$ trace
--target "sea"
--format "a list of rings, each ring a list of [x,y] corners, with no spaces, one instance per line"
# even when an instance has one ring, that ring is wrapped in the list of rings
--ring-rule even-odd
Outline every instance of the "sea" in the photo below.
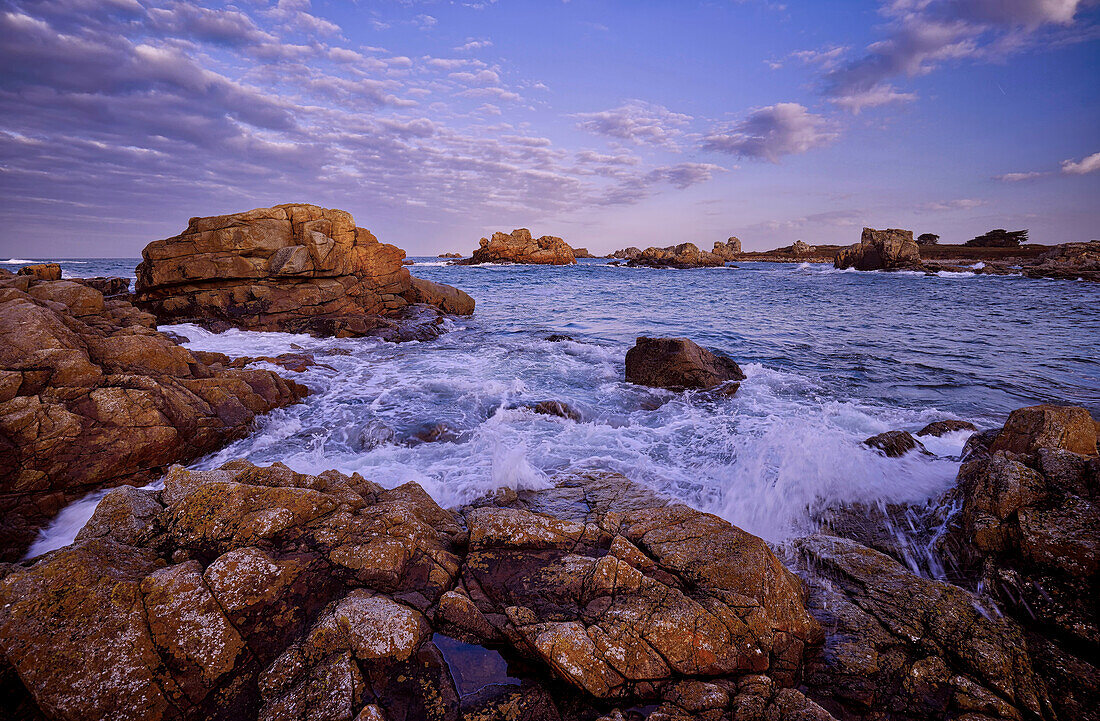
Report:
[[[931,421],[960,418],[983,428],[999,427],[1014,408],[1045,402],[1081,405],[1100,417],[1100,286],[1086,282],[958,273],[838,271],[821,264],[740,263],[739,267],[675,270],[618,267],[603,259],[581,260],[575,266],[451,265],[436,258],[413,258],[412,274],[459,287],[477,300],[475,315],[446,320],[447,333],[432,341],[395,344],[375,339],[338,339],[232,330],[218,335],[189,324],[162,327],[186,338],[188,347],[240,356],[271,356],[290,351],[313,353],[319,364],[299,373],[271,367],[312,389],[305,402],[261,416],[250,435],[190,465],[203,470],[240,457],[262,465],[278,461],[307,474],[335,468],[391,487],[414,480],[445,507],[456,507],[502,488],[535,490],[573,473],[616,472],[776,543],[813,531],[814,515],[829,506],[855,502],[922,503],[953,486],[967,432],[922,438],[929,452],[887,459],[861,441],[889,429],[916,431]],[[683,336],[739,362],[747,377],[734,397],[651,389],[624,380],[624,356],[638,336]],[[104,493],[99,491],[67,508],[39,535],[30,557],[71,542]],[[139,258],[59,260],[65,277],[132,276]],[[580,421],[533,413],[529,406],[546,399],[566,403],[580,414]],[[442,424],[442,439],[424,443],[425,432]],[[12,258],[0,265],[11,268],[41,259]]]

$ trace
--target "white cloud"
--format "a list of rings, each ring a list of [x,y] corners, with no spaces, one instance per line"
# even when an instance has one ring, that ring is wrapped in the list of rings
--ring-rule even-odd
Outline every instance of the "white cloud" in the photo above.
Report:
[[[930,202],[919,205],[917,209],[923,212],[945,212],[959,210],[969,210],[983,205],[987,202],[979,199],[963,198],[948,201]]]
[[[703,138],[702,147],[707,150],[732,154],[747,158],[777,162],[781,156],[804,153],[814,148],[828,144],[839,136],[832,123],[821,116],[809,113],[805,107],[796,103],[780,103],[755,110],[744,119],[724,128],[717,128]]]
[[[692,120],[691,116],[673,112],[662,106],[637,100],[632,100],[617,108],[599,112],[577,114],[572,116],[580,120],[578,127],[598,135],[629,141],[637,145],[648,144],[670,147],[674,147],[676,138],[683,134],[683,129]]]
[[[1061,168],[1062,172],[1068,174],[1080,175],[1095,172],[1100,170],[1100,151],[1084,158],[1080,161],[1076,161],[1069,159],[1063,161]]]
[[[1004,182],[1019,182],[1033,179],[1047,175],[1049,173],[1034,171],[1029,172],[1018,172],[1008,173],[996,176],[993,179]]]

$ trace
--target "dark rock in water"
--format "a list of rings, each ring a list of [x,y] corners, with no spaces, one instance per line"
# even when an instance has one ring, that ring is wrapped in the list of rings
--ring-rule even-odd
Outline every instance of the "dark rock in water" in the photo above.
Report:
[[[530,406],[535,413],[556,416],[579,422],[581,421],[581,414],[567,404],[559,401],[551,400],[542,401]]]
[[[496,231],[491,238],[482,238],[478,249],[473,252],[471,258],[455,261],[461,265],[473,265],[483,263],[507,263],[561,265],[576,264],[574,250],[559,237],[545,236],[535,239],[527,228],[519,228],[508,234]]]
[[[709,352],[688,339],[678,338],[657,338],[639,337],[626,356],[626,380],[632,383],[675,390],[692,389],[710,389],[728,381],[741,381],[745,376],[734,360]]]
[[[607,256],[606,257],[610,259],[631,260],[642,254],[642,250],[639,248],[631,246],[624,249],[618,250]]]
[[[864,227],[860,243],[840,251],[835,257],[834,266],[839,269],[853,267],[859,270],[899,270],[904,269],[921,270],[920,248],[913,239],[913,231],[897,229],[878,230]]]
[[[31,542],[37,530],[67,504],[98,488],[129,483],[142,485],[157,477],[168,463],[187,461],[215,450],[225,443],[248,432],[256,415],[298,401],[309,390],[268,370],[240,370],[211,365],[155,329],[155,319],[121,299],[108,299],[88,285],[71,281],[47,281],[4,273],[0,275],[0,550],[0,559],[18,558]]]
[[[100,292],[106,297],[118,296],[128,294],[131,282],[129,278],[113,277],[91,277],[87,278],[72,279],[75,281],[91,287]]]
[[[945,420],[930,423],[917,432],[917,437],[929,436],[940,437],[949,433],[966,430],[973,431],[977,431],[977,427],[970,423],[965,421],[953,420]]]
[[[426,424],[414,432],[412,437],[419,442],[427,443],[452,441],[458,438],[458,433],[452,428],[447,423],[436,423]]]
[[[598,257],[593,255],[587,250],[587,248],[582,247],[574,249],[574,257],[577,258],[590,259]]]
[[[318,335],[365,336],[385,322],[374,320],[395,314],[409,304],[428,303],[456,313],[472,313],[474,301],[460,291],[424,281],[415,282],[403,264],[404,250],[380,242],[366,229],[357,227],[348,212],[304,204],[287,204],[223,216],[190,219],[187,229],[180,236],[152,242],[143,251],[143,260],[136,271],[135,302],[164,322],[195,322],[208,327],[223,326],[266,331],[306,332]]]
[[[682,269],[702,267],[719,267],[725,264],[725,258],[716,254],[700,250],[694,243],[683,243],[678,245],[663,248],[651,247],[629,259],[627,265],[633,267],[677,268]]]
[[[1068,243],[1058,245],[1043,254],[1035,263],[1026,265],[1020,272],[1025,276],[1035,278],[1056,278],[1073,280],[1080,279],[1096,282],[1100,280],[1100,240],[1093,240],[1087,243]]]
[[[572,336],[564,334],[553,334],[546,337],[545,340],[550,342],[554,342],[573,341],[574,339]]]
[[[43,263],[39,264],[33,264],[22,267],[17,274],[23,276],[29,276],[38,280],[53,281],[61,279],[61,269],[59,264],[55,263]]]
[[[908,432],[895,430],[885,432],[869,438],[863,441],[864,445],[878,449],[888,457],[900,457],[913,450],[919,450],[923,452],[927,452],[923,445]]]

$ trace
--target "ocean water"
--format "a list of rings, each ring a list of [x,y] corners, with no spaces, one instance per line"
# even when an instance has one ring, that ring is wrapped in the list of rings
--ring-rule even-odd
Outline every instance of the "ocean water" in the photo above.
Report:
[[[302,349],[314,353],[319,365],[298,373],[275,369],[312,388],[306,402],[262,416],[251,435],[192,465],[206,469],[240,456],[259,464],[280,461],[302,472],[355,471],[388,487],[416,480],[444,506],[456,506],[501,487],[537,489],[570,472],[616,471],[777,543],[810,530],[812,514],[826,505],[856,501],[918,502],[937,496],[953,484],[966,433],[925,440],[930,452],[890,460],[861,445],[864,438],[891,429],[917,430],[930,421],[955,418],[986,427],[1000,425],[1013,408],[1041,402],[1078,403],[1100,416],[1100,286],[1079,282],[973,275],[837,271],[823,265],[748,263],[736,268],[685,270],[628,269],[589,259],[569,267],[449,266],[435,259],[414,258],[413,274],[460,287],[477,299],[476,315],[447,321],[450,332],[431,342],[392,344],[375,339],[318,339],[300,335],[231,331],[217,335],[191,325],[168,326],[194,348],[255,357]],[[638,335],[687,337],[735,359],[749,376],[732,399],[638,387],[624,382],[624,356]],[[94,495],[65,511],[39,538],[32,555],[69,542],[99,500]],[[138,259],[60,261],[67,276],[131,275]],[[580,412],[581,422],[535,414],[526,407],[544,399],[565,402]],[[423,443],[417,436],[438,423],[448,429],[442,440]],[[549,342],[550,334],[568,334],[573,340]]]

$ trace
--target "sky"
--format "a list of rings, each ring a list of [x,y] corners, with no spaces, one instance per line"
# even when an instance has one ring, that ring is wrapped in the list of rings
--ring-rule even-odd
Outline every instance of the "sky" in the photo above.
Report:
[[[958,243],[993,228],[1030,229],[1031,241],[1050,244],[1100,238],[1100,3],[1095,0],[835,0],[823,2],[756,0],[295,0],[188,3],[171,0],[0,0],[0,258],[133,257],[150,241],[182,233],[190,216],[217,215],[288,202],[306,202],[350,211],[359,225],[414,255],[473,251],[482,236],[523,226],[595,252],[692,241],[704,248],[735,234],[749,251],[794,243],[857,243],[862,227],[902,227]]]

